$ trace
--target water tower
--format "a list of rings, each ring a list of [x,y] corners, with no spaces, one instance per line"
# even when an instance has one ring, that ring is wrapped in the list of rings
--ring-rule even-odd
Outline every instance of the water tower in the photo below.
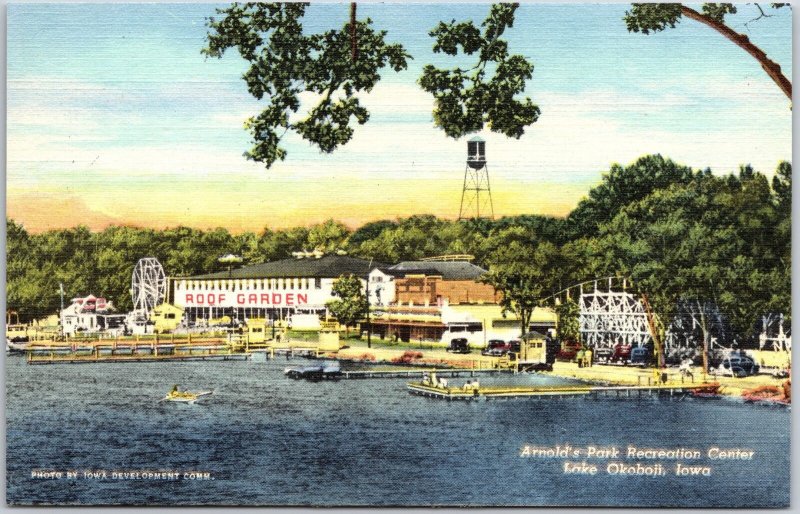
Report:
[[[459,220],[463,219],[487,217],[493,219],[494,217],[489,178],[485,152],[486,142],[481,137],[475,136],[467,142],[467,157],[459,216]]]

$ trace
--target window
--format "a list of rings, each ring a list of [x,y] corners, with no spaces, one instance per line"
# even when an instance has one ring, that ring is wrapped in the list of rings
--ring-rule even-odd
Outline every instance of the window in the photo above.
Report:
[[[175,319],[176,317],[175,313],[168,313],[164,315],[165,319]]]

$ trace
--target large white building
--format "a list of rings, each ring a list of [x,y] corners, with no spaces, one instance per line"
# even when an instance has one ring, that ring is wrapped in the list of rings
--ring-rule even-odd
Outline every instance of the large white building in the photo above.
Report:
[[[125,327],[125,315],[113,314],[116,310],[111,302],[102,297],[96,297],[92,295],[71,299],[71,304],[60,312],[60,321],[64,335],[73,335],[83,332],[89,333],[101,331],[112,331],[116,330],[123,331]]]
[[[259,264],[249,265],[237,269],[192,277],[171,279],[171,303],[182,308],[189,321],[218,318],[225,315],[240,319],[257,318],[284,319],[295,313],[326,313],[326,303],[333,299],[333,283],[342,276],[351,275],[358,277],[366,287],[370,270],[383,265],[362,259],[341,255],[312,256],[292,258]],[[375,303],[377,296],[370,294],[371,301]]]

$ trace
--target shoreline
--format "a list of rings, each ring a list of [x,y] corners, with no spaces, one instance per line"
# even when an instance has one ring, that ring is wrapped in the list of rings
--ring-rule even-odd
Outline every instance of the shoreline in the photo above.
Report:
[[[473,367],[478,370],[497,367],[500,359],[473,353],[469,354],[451,354],[443,350],[433,349],[410,350],[379,347],[369,348],[359,345],[341,349],[337,352],[328,352],[322,355],[332,359],[364,364],[399,365],[428,368],[438,363],[450,367]],[[543,375],[575,380],[595,385],[645,385],[658,381],[654,369],[620,365],[595,365],[579,368],[575,362],[556,361],[553,365],[553,371],[540,373]],[[782,386],[786,379],[763,374],[739,378],[708,374],[702,374],[699,367],[693,368],[694,378],[682,378],[676,367],[663,370],[668,376],[668,383],[689,383],[720,382],[720,395],[729,397],[742,398],[745,391],[764,386]],[[405,362],[398,362],[405,352],[415,352],[421,354],[421,358]]]

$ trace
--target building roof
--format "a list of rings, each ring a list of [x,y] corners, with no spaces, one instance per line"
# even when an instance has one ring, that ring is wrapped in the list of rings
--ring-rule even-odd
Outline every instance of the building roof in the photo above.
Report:
[[[326,255],[319,258],[291,258],[259,264],[248,265],[240,268],[213,273],[188,277],[192,279],[237,279],[295,277],[300,278],[337,278],[343,275],[367,276],[370,270],[376,267],[386,266],[384,264],[343,255]]]
[[[407,274],[414,273],[429,275],[440,275],[445,280],[477,280],[488,271],[469,262],[461,261],[403,261],[391,267],[392,271],[401,271]]]
[[[64,312],[68,312],[70,314],[79,314],[93,312],[100,314],[104,314],[116,310],[112,302],[107,300],[103,297],[97,297],[91,294],[85,297],[77,297],[72,299],[70,305],[64,309]]]

